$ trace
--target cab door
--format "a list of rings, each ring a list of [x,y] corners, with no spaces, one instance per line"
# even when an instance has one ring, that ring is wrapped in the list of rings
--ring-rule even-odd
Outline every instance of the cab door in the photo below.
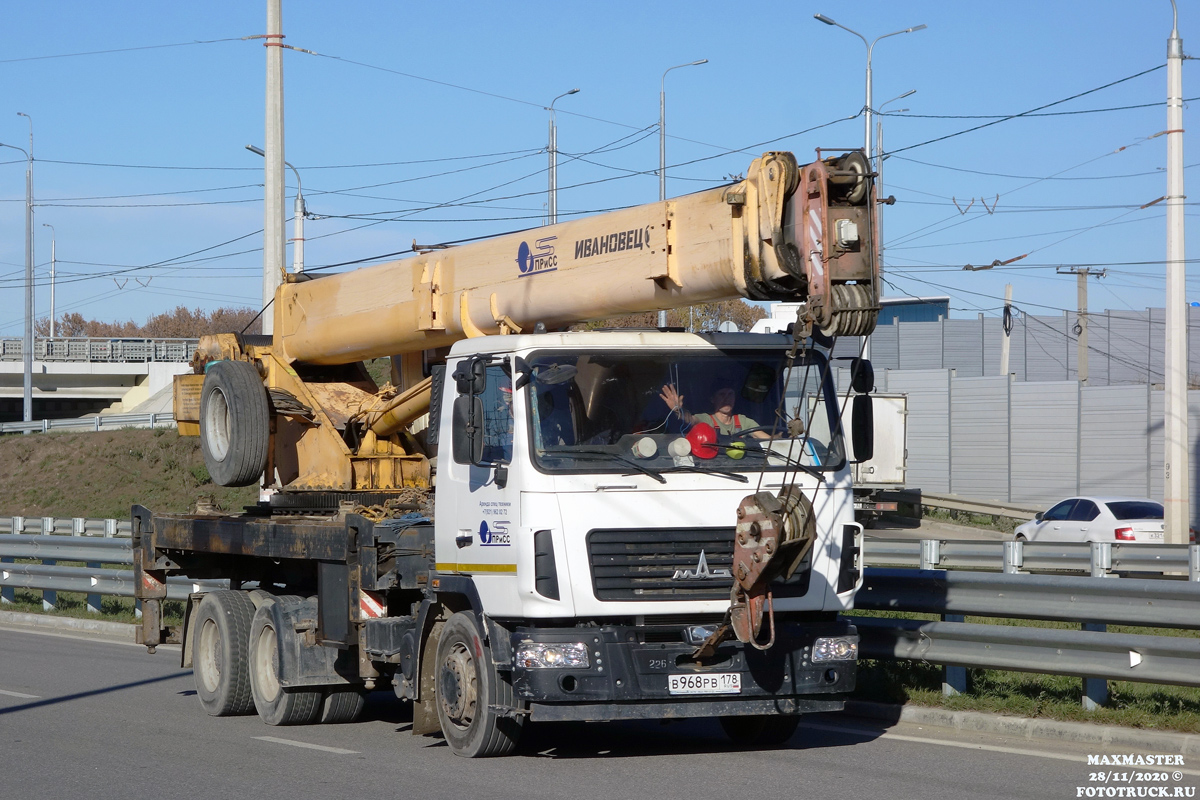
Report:
[[[497,589],[494,578],[515,578],[516,568],[515,540],[520,524],[519,484],[513,458],[515,416],[512,387],[507,364],[495,363],[487,366],[485,388],[480,395],[483,411],[483,463],[478,465],[454,461],[452,448],[441,447],[437,496],[437,568],[439,572],[451,572],[474,576],[482,596],[486,583]]]

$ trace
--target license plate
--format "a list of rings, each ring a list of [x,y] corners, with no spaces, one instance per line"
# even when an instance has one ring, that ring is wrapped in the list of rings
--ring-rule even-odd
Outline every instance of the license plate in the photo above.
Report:
[[[1143,538],[1148,541],[1156,541],[1160,542],[1164,541],[1164,531],[1147,531],[1138,533],[1139,538]]]
[[[708,674],[673,674],[669,676],[669,694],[739,694],[741,690],[740,673],[710,673]]]

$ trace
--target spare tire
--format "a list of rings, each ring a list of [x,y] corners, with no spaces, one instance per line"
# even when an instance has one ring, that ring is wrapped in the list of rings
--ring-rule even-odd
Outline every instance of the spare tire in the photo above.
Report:
[[[266,390],[254,364],[242,361],[218,361],[209,365],[203,385],[200,404],[200,433],[201,447],[206,467],[214,483],[221,486],[239,487],[254,484],[264,472],[267,461],[269,438],[270,404]]]

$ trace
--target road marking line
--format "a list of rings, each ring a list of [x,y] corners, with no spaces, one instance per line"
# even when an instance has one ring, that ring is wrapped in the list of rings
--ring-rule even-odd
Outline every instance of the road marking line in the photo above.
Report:
[[[0,690],[0,695],[1,695],[24,699],[39,699],[40,696],[11,691]]]
[[[322,751],[338,754],[357,754],[360,752],[356,751],[314,744],[292,740],[268,736],[252,737],[257,740]]]
[[[1087,760],[1085,756],[1071,755],[1008,747],[913,736],[885,731],[879,731],[863,728],[854,728],[805,723],[801,723],[801,727],[817,730],[896,740],[908,742],[988,751],[1081,763],[1081,759]],[[1096,752],[1114,752],[1121,749],[1110,745],[1083,743],[1077,743],[1081,746],[1093,746]],[[1200,776],[1200,771],[1171,767],[1171,770],[1194,776]]]

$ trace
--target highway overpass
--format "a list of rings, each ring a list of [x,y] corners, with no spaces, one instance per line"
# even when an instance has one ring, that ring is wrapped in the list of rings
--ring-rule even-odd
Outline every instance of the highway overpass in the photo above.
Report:
[[[92,414],[129,412],[169,387],[174,375],[190,371],[189,361],[197,343],[197,339],[147,338],[37,338],[35,342],[32,374],[34,419],[55,419],[80,417]],[[22,339],[0,339],[0,422],[21,421],[23,408],[23,360]]]

